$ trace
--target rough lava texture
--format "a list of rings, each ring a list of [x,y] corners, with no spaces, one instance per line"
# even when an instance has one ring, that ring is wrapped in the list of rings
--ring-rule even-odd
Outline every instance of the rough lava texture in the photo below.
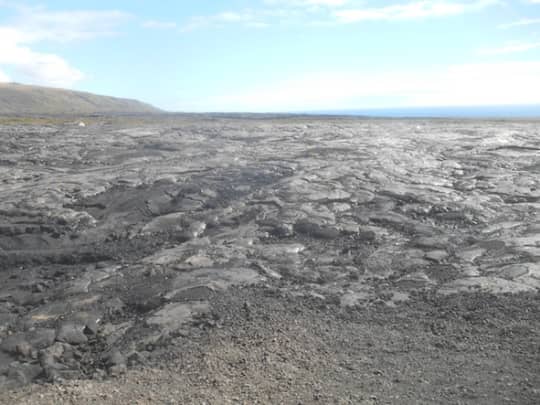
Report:
[[[13,403],[193,403],[539,403],[540,376],[540,126],[534,121],[382,120],[299,118],[168,117],[132,122],[106,118],[92,120],[84,128],[71,124],[28,125],[3,123],[0,127],[0,402]]]

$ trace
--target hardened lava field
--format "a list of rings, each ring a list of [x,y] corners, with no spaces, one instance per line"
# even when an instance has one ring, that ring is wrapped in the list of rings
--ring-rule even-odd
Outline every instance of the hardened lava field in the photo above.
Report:
[[[0,402],[41,403],[143,403],[153,402],[184,403],[536,403],[540,402],[540,127],[537,121],[424,120],[392,120],[291,117],[160,116],[154,117],[92,117],[84,127],[65,121],[0,121]]]

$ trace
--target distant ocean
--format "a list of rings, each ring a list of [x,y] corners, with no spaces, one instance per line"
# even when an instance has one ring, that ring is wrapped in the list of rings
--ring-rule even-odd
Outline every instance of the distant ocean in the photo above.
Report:
[[[448,107],[413,107],[374,109],[329,110],[311,111],[304,113],[311,114],[338,115],[359,116],[393,118],[403,118],[407,117],[414,118],[498,118],[502,119],[507,118],[540,118],[540,105],[514,105],[510,106],[492,106]]]

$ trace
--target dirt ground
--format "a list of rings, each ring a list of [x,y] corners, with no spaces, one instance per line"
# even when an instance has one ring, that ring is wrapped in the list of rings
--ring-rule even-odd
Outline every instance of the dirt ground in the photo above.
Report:
[[[49,385],[31,385],[19,391],[0,394],[1,403],[41,404],[146,403],[250,404],[259,403],[315,404],[537,404],[540,400],[540,300],[537,295],[499,296],[477,294],[452,296],[442,300],[432,296],[420,296],[393,309],[381,304],[345,309],[319,300],[294,297],[271,287],[252,287],[231,290],[214,298],[212,302],[213,324],[202,323],[156,350],[157,355],[152,362],[118,377],[101,380],[79,380]]]

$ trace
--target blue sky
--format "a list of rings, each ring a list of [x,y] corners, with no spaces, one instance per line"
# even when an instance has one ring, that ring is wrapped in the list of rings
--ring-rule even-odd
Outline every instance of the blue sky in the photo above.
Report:
[[[183,111],[282,111],[381,108],[385,107],[526,104],[540,104],[540,0],[285,0],[113,1],[25,1],[0,0],[0,80],[70,88],[104,94],[141,99],[168,110]]]

